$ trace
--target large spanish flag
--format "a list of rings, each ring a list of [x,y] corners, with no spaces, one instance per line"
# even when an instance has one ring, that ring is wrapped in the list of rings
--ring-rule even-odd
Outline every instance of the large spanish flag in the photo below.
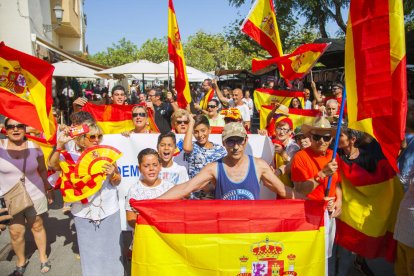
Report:
[[[394,170],[387,161],[384,156],[377,164],[375,168],[367,170],[363,164],[354,163],[350,164],[339,158],[339,166],[341,169],[341,184],[343,196],[342,214],[337,221],[337,240],[338,244],[366,258],[374,258],[383,257],[392,262],[394,257],[396,246],[396,242],[393,238],[394,227],[400,202],[403,196],[403,191],[402,186]],[[376,149],[375,152],[381,151]]]
[[[42,132],[48,143],[52,144],[56,144],[56,122],[53,116],[52,109],[53,98],[52,97],[52,75],[54,67],[48,63],[35,57],[8,47],[2,41],[0,44],[0,68],[1,72],[0,77],[0,113],[32,127]]]
[[[181,108],[185,109],[191,101],[191,97],[189,84],[186,70],[186,66],[184,56],[178,24],[172,0],[169,0],[168,13],[168,47],[169,59],[174,63],[175,87],[177,91],[177,103]]]
[[[348,108],[348,121],[349,127],[366,132],[372,135],[380,144],[385,156],[396,171],[398,170],[396,161],[405,130],[405,119],[407,111],[407,96],[406,63],[403,5],[402,0],[375,0],[371,1],[353,0],[350,4],[349,17],[347,27],[345,51],[345,68]]]
[[[94,118],[105,134],[119,134],[126,131],[130,131],[135,128],[132,119],[132,113],[133,105],[97,105],[87,102],[81,110],[91,113]],[[153,113],[151,109],[147,107],[148,115],[149,129],[154,132],[159,132],[154,120]]]
[[[293,98],[298,97],[303,107],[304,105],[304,93],[301,91],[278,90],[260,88],[255,90],[254,90],[253,94],[254,102],[256,110],[260,111],[263,105],[270,105],[277,101],[281,104],[286,105],[284,106],[289,106]]]
[[[175,200],[177,201],[153,200],[136,201],[132,199],[130,203],[139,213],[135,229],[132,262],[132,275],[241,275],[324,275],[326,270],[325,251],[324,203],[320,201],[285,200],[231,201],[220,200],[208,201]]]
[[[279,32],[274,9],[273,0],[256,0],[251,9],[249,13],[244,21],[241,26],[241,31],[245,33],[249,36],[254,40],[266,50],[267,50],[272,57],[276,57],[283,56],[282,45],[279,34]]]

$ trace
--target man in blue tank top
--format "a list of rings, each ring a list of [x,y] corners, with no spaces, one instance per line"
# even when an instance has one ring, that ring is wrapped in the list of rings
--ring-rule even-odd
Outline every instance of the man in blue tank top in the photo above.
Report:
[[[273,172],[268,164],[262,159],[249,156],[244,153],[248,138],[246,131],[242,124],[234,122],[225,125],[222,134],[222,138],[223,144],[227,151],[227,156],[216,162],[207,164],[195,177],[184,183],[175,186],[158,198],[161,199],[180,199],[185,197],[194,191],[200,190],[210,183],[215,184],[216,188],[215,195],[215,199],[240,200],[249,200],[260,199],[260,181],[268,188],[276,193],[279,197],[293,199],[298,198],[305,199],[305,197],[299,193],[284,185],[280,180]]]

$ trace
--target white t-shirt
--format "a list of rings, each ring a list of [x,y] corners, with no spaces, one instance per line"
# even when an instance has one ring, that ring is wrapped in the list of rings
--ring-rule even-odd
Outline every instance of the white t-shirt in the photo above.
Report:
[[[171,183],[175,185],[183,183],[189,180],[189,179],[186,167],[173,162],[172,166],[168,168],[162,168],[159,174],[159,178],[163,180],[166,180]]]
[[[253,101],[250,97],[249,99],[243,98],[243,102],[248,106],[250,115],[252,118],[253,114]]]
[[[149,187],[145,185],[139,180],[137,183],[132,186],[131,187],[128,192],[125,203],[125,209],[128,211],[133,211],[132,207],[130,206],[129,202],[131,198],[138,200],[153,199],[160,196],[174,186],[175,185],[165,180],[161,180],[160,184],[154,187]]]

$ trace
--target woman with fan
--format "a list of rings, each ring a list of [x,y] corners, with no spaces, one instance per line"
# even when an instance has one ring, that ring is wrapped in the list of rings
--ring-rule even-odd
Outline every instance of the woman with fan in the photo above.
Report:
[[[54,169],[62,171],[60,188],[65,201],[73,202],[71,211],[74,217],[80,254],[82,271],[82,275],[125,275],[121,259],[121,226],[118,199],[116,186],[122,181],[114,160],[121,155],[115,156],[110,152],[118,150],[107,146],[99,146],[103,138],[102,131],[95,123],[89,123],[89,132],[73,138],[69,136],[69,131],[65,130],[58,138],[56,150],[52,154],[48,164]],[[65,144],[72,140],[76,141],[76,150],[69,152],[63,151]]]

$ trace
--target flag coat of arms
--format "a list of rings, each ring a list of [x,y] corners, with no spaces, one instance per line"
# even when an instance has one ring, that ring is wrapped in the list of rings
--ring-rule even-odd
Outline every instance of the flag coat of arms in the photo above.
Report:
[[[324,211],[324,201],[284,200],[232,201],[221,200],[209,201],[174,200],[149,200],[137,201],[133,199],[129,202],[139,213],[135,229],[132,262],[132,275],[230,275],[234,276],[275,275],[324,275],[326,270]]]
[[[35,57],[8,47],[1,41],[0,46],[0,95],[1,99],[0,104],[0,113],[32,127],[42,132],[48,143],[52,144],[56,144],[56,122],[52,112],[52,105],[53,101],[52,94],[52,75],[54,67],[45,61]]]

